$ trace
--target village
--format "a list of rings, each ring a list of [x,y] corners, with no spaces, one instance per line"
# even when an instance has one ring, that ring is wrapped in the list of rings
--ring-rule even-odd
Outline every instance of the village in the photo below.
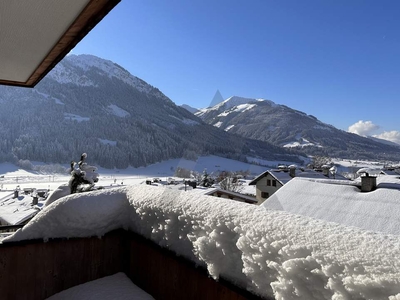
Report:
[[[336,167],[330,164],[320,166],[314,169],[301,167],[294,165],[280,165],[276,168],[269,169],[259,175],[251,175],[245,172],[213,172],[209,175],[205,169],[202,174],[185,178],[171,176],[163,177],[148,177],[140,176],[118,180],[112,176],[104,176],[97,189],[110,189],[126,185],[146,184],[155,187],[173,189],[195,194],[227,199],[253,205],[258,205],[267,209],[280,210],[324,220],[386,233],[398,234],[400,229],[396,224],[397,218],[393,212],[397,212],[397,193],[400,189],[400,179],[399,168],[385,166],[380,169],[375,167],[359,168],[352,180],[338,173]],[[7,186],[0,190],[0,221],[2,236],[7,236],[27,223],[46,206],[69,193],[58,193],[60,182],[54,182],[54,176],[49,176],[50,183],[44,189],[45,183],[35,185],[23,184],[23,177],[13,179],[17,185],[14,189],[7,190]],[[387,211],[388,216],[376,218],[376,211]],[[185,170],[187,175],[193,172]],[[6,179],[3,174],[2,183]],[[61,186],[66,186],[65,181]],[[14,186],[9,183],[9,187]]]

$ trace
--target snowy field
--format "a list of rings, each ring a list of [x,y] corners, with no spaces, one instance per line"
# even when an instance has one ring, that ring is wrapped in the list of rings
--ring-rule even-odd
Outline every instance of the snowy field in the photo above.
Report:
[[[55,167],[51,167],[39,162],[33,162],[34,168],[39,167],[47,172],[28,171],[9,163],[4,163],[0,164],[0,224],[12,225],[21,224],[33,216],[48,203],[68,194],[69,188],[65,187],[70,178],[69,170],[69,166]],[[151,165],[145,168],[129,168],[122,170],[113,170],[101,168],[97,170],[100,176],[95,188],[112,188],[122,186],[130,186],[144,184],[147,178],[153,181],[156,177],[161,183],[153,185],[163,186],[168,182],[168,178],[172,178],[177,167],[202,173],[206,169],[209,174],[216,174],[223,170],[234,171],[248,171],[253,173],[253,177],[266,168],[215,156],[201,157],[196,161],[190,161],[182,159],[169,160],[164,162]],[[32,205],[33,201],[33,194],[24,192],[32,189],[49,191],[47,199],[39,198],[37,205]],[[183,178],[174,177],[175,182],[181,184],[173,185],[169,185],[168,188],[180,190],[189,190],[193,188],[183,185]],[[249,195],[255,195],[256,191],[254,186],[248,186],[249,179],[243,183],[242,192]],[[206,192],[203,187],[199,187],[195,190],[200,194],[204,194]],[[15,190],[19,190],[19,197],[15,200],[14,193]],[[0,239],[10,234],[8,233],[0,233]],[[57,169],[59,173],[49,172],[49,169]]]
[[[139,168],[134,168],[130,167],[122,170],[98,168],[100,179],[98,185],[102,186],[138,184],[144,182],[146,178],[152,178],[156,177],[165,180],[174,175],[174,171],[179,167],[201,173],[206,169],[209,174],[216,173],[219,171],[249,171],[252,178],[271,168],[275,168],[279,165],[284,164],[293,164],[289,162],[260,160],[250,159],[262,165],[255,165],[224,158],[215,156],[208,156],[206,157],[199,157],[197,161],[192,161],[184,159],[174,159]],[[67,171],[63,174],[58,173],[46,174],[41,174],[24,170],[10,163],[0,163],[0,190],[12,191],[18,186],[22,189],[34,186],[36,188],[44,188],[52,190],[58,187],[60,184],[68,182],[69,178]],[[373,168],[383,168],[384,162],[378,162],[347,160],[335,159],[333,161],[338,168],[338,173],[345,172],[354,172],[359,169],[364,167]],[[65,169],[68,170],[70,166],[64,165]],[[90,165],[90,156],[88,162]]]
[[[166,181],[168,177],[174,176],[174,172],[178,167],[202,173],[206,169],[209,174],[220,171],[234,171],[247,170],[254,176],[263,172],[269,167],[254,165],[215,156],[209,156],[207,157],[199,157],[197,161],[191,161],[183,159],[174,159],[140,168],[134,168],[130,167],[122,170],[98,168],[98,173],[100,174],[99,181],[97,185],[102,186],[139,184],[144,182],[146,178],[152,178],[156,177]],[[67,183],[69,179],[69,174],[39,174],[35,172],[30,172],[19,168],[14,165],[7,163],[0,163],[0,175],[5,177],[0,179],[0,190],[12,191],[18,186],[22,189],[31,187],[48,189],[53,190],[63,183]],[[276,167],[280,162],[268,162],[272,167]],[[90,165],[90,156],[87,161]],[[69,167],[65,164],[66,171]]]

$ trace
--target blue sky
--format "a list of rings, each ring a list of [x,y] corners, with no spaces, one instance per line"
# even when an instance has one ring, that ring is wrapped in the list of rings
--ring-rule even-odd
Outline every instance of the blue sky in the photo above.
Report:
[[[112,12],[78,44],[71,53],[77,54],[88,53],[116,62],[138,77],[158,88],[178,105],[187,104],[197,108],[208,107],[218,89],[225,99],[234,95],[243,97],[268,99],[315,116],[322,121],[345,131],[353,124],[351,131],[361,134],[386,134],[386,138],[400,141],[399,104],[400,84],[400,1],[394,0],[311,1],[303,0],[200,1],[122,0]]]

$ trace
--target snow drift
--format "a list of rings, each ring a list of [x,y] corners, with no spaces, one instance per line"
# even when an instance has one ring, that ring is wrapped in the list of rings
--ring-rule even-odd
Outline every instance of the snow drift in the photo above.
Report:
[[[207,268],[211,276],[216,279],[221,276],[258,294],[272,296],[278,299],[394,299],[400,298],[400,237],[395,235],[383,235],[359,229],[313,219],[280,211],[274,211],[259,207],[214,197],[194,195],[190,193],[150,186],[136,186],[71,195],[54,202],[43,210],[25,227],[3,241],[7,242],[37,238],[100,236],[113,229],[120,228],[130,229],[177,253]]]

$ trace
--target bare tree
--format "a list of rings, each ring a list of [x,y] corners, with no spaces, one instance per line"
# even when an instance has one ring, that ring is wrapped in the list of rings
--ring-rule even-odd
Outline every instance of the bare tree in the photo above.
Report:
[[[219,181],[219,185],[221,189],[229,191],[234,192],[240,193],[244,188],[243,184],[242,183],[238,178],[238,176],[233,173],[228,172],[224,171],[225,172],[221,172],[219,178],[218,176]]]
[[[332,160],[330,157],[322,156],[313,156],[312,160],[309,166],[314,169],[318,169],[322,168],[322,166],[326,165],[330,165],[332,164]]]

